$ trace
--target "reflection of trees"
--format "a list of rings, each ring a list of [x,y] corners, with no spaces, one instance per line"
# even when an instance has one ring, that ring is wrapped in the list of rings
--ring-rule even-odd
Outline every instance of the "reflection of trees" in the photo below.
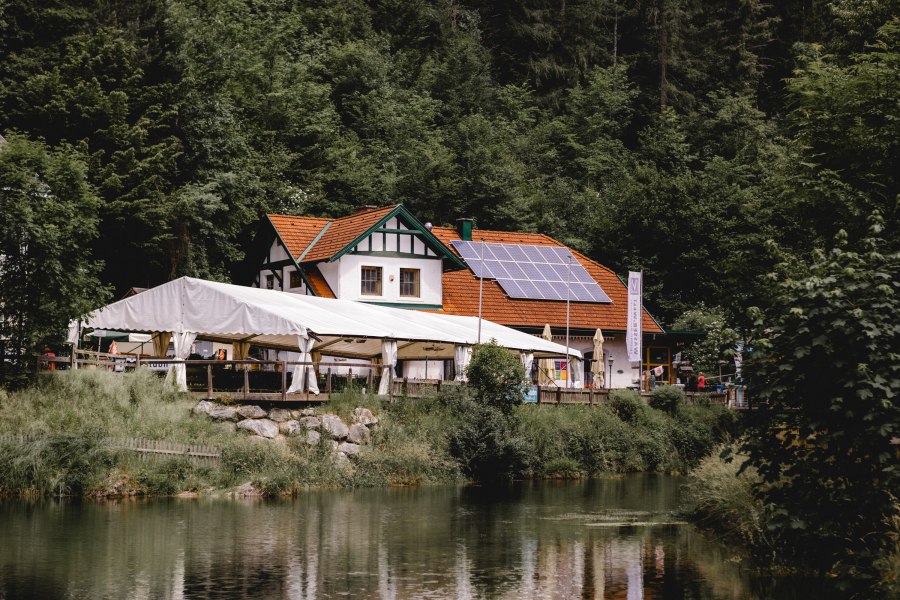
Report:
[[[740,598],[744,583],[720,557],[711,557],[699,577],[695,556],[709,552],[687,526],[607,526],[611,520],[644,520],[677,504],[677,490],[672,480],[638,477],[582,484],[535,484],[504,488],[366,490],[350,492],[311,492],[291,502],[176,501],[128,502],[114,505],[74,504],[0,504],[0,596],[179,598],[271,597],[298,598],[356,597],[403,598],[411,596],[533,598],[655,598],[675,596],[712,597],[704,578],[712,579],[717,592]]]

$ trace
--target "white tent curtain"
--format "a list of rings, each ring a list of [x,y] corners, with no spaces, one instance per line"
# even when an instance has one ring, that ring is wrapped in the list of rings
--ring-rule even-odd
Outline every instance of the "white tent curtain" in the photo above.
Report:
[[[382,371],[379,385],[378,394],[383,396],[389,394],[391,382],[390,374],[392,370],[396,365],[397,361],[397,344],[396,340],[388,340],[382,340]]]
[[[198,335],[192,332],[177,332],[171,335],[174,342],[175,359],[186,360],[190,354],[192,346]],[[174,371],[175,382],[179,391],[187,391],[186,374],[186,366],[180,362],[170,366],[166,377],[168,381]]]
[[[530,381],[532,366],[534,359],[534,354],[530,352],[521,352],[520,357],[523,367],[525,371],[526,378]]]
[[[165,358],[172,335],[170,332],[153,332],[153,348],[154,356],[158,358]]]
[[[293,393],[302,392],[304,388],[304,379],[308,379],[308,390],[318,396],[319,391],[313,366],[297,364],[292,366],[291,384],[286,393]],[[297,342],[299,350],[299,362],[308,362],[312,359],[310,354],[315,342],[313,338],[308,338],[297,335]]]
[[[467,381],[465,371],[471,360],[472,354],[472,347],[467,345],[457,345],[456,344],[454,354],[455,380],[461,382]]]
[[[571,378],[572,386],[578,388],[583,387],[583,364],[581,359],[573,357],[570,358],[571,370]]]

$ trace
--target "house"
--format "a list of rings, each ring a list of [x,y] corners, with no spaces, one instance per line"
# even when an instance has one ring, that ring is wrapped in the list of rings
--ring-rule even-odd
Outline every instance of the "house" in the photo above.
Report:
[[[583,381],[589,384],[594,332],[600,327],[604,335],[604,369],[611,387],[631,386],[638,373],[627,362],[624,336],[627,321],[625,285],[612,270],[544,234],[478,230],[471,219],[459,219],[456,227],[434,227],[419,220],[401,205],[365,207],[348,216],[334,219],[269,214],[259,226],[256,251],[251,253],[249,285],[294,293],[353,300],[389,306],[467,316],[482,317],[539,336],[549,323],[553,341],[581,351],[585,356]],[[662,366],[665,372],[661,379],[670,380],[672,351],[662,328],[645,309],[643,313],[644,368]],[[449,365],[410,360],[403,367],[403,377],[443,377]],[[556,361],[553,379],[565,386],[565,361]]]

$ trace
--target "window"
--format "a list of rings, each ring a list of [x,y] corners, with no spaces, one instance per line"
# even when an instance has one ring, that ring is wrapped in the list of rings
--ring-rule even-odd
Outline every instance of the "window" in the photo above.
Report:
[[[361,269],[361,295],[369,295],[382,296],[382,267],[373,267],[363,266]]]
[[[420,269],[400,269],[400,297],[420,297]]]
[[[274,289],[274,274],[270,274],[266,276],[266,289]]]
[[[295,270],[290,272],[290,288],[298,288],[302,287],[303,283],[301,276],[299,272]]]

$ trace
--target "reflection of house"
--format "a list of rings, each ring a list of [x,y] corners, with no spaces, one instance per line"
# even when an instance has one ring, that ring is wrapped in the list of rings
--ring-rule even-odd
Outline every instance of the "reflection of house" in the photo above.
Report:
[[[626,327],[626,288],[613,271],[543,234],[474,230],[472,219],[459,219],[457,228],[437,227],[422,223],[401,205],[378,208],[368,207],[346,217],[334,219],[269,215],[260,226],[250,281],[251,285],[297,293],[459,315],[478,316],[480,295],[483,318],[537,335],[549,323],[555,343],[566,344],[567,302],[570,346],[585,353],[585,375],[589,376],[593,332],[600,327],[606,337],[604,365],[614,387],[630,386],[634,373],[626,361],[624,334]],[[669,374],[671,356],[660,325],[645,311],[643,317],[645,360],[652,366],[662,365]],[[414,377],[443,375],[444,364],[410,361],[404,365],[403,376]],[[563,361],[557,361],[556,380],[564,380]],[[484,269],[483,288],[475,272]]]

